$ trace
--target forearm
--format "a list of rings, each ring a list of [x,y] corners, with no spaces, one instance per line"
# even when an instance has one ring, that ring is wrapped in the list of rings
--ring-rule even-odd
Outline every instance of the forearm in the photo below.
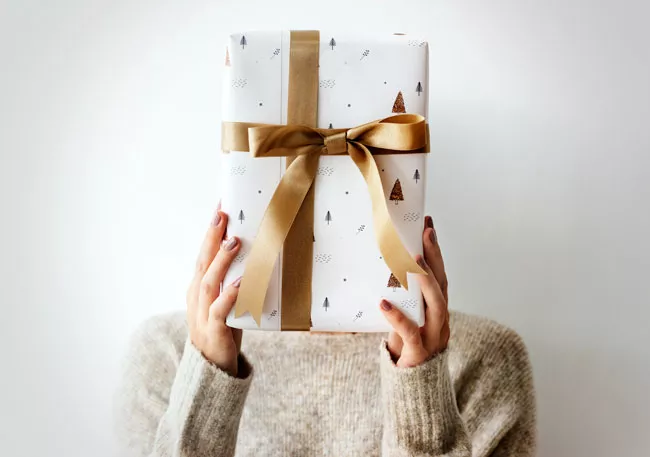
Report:
[[[128,436],[129,443],[123,443],[130,449],[130,455],[141,457],[192,457],[199,456],[230,457],[234,455],[240,419],[252,376],[252,372],[250,366],[244,357],[240,355],[240,365],[245,378],[234,378],[208,362],[188,340],[181,359],[170,391],[167,404],[162,403],[157,392],[143,392],[138,396],[141,400],[132,405],[133,413],[140,416],[139,423],[134,423],[133,418],[129,419],[131,425]]]
[[[438,355],[419,366],[411,368],[398,368],[394,364],[383,341],[381,350],[381,372],[384,424],[382,450],[383,457],[419,456],[434,457],[444,456],[463,457],[471,457],[471,445],[458,409],[448,370],[446,352]]]

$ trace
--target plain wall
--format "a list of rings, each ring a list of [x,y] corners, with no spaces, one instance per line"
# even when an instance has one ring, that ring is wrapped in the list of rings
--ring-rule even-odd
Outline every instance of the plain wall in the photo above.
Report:
[[[445,256],[450,282],[450,307],[494,318],[517,329],[528,345],[536,374],[541,456],[649,456],[650,385],[650,242],[650,134],[649,5],[641,1],[561,0],[545,1],[339,1],[173,1],[0,0],[0,287],[2,364],[0,368],[0,454],[14,456],[111,456],[110,407],[119,361],[131,331],[148,315],[185,307],[184,297],[200,242],[218,198],[220,88],[226,34],[249,29],[326,28],[403,32],[430,40],[430,117],[433,151],[428,172],[430,204]]]

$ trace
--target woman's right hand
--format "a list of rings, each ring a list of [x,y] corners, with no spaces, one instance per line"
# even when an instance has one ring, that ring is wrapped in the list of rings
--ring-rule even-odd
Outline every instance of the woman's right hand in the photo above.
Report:
[[[202,245],[196,265],[195,274],[187,293],[187,318],[189,329],[190,340],[206,359],[234,377],[238,376],[238,357],[241,345],[242,333],[241,329],[234,329],[226,326],[226,318],[234,305],[237,298],[241,277],[220,291],[220,286],[230,265],[240,248],[242,242],[235,236],[224,241],[224,237],[228,218],[227,214],[221,212],[219,205]]]

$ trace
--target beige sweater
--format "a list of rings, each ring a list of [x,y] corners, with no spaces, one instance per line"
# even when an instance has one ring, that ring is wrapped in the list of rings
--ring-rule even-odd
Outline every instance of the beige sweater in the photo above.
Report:
[[[253,371],[244,379],[234,378],[207,362],[189,341],[184,314],[174,314],[153,318],[144,323],[135,335],[126,358],[125,370],[116,400],[116,426],[123,455],[158,457],[267,456],[391,456],[533,456],[536,442],[535,403],[530,363],[524,344],[515,332],[489,320],[452,312],[450,344],[447,350],[416,368],[396,368],[385,346],[386,334],[310,334],[306,332],[244,332],[241,361]]]

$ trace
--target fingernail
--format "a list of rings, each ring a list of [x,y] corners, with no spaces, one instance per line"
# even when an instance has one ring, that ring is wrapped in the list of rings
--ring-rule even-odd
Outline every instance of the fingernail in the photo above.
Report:
[[[430,239],[433,244],[436,244],[437,242],[437,236],[435,230],[436,229],[432,229],[431,233],[430,234]]]
[[[428,228],[433,228],[433,224],[431,216],[426,216],[425,219],[425,226]]]
[[[232,284],[235,288],[239,288],[241,284],[242,278],[242,276],[241,276],[237,278]]]
[[[426,270],[426,264],[423,258],[422,257],[418,257],[416,260],[417,264],[422,268]]]
[[[385,311],[389,311],[392,309],[392,305],[386,300],[382,300],[380,304],[381,308]]]
[[[221,210],[222,202],[221,198],[218,203],[217,208],[218,211]]]
[[[225,243],[224,248],[226,251],[230,251],[234,249],[237,246],[238,242],[238,238],[236,237],[232,237]]]
[[[214,226],[218,226],[221,220],[221,215],[219,211],[219,209],[217,209],[216,213],[213,219],[212,224]]]

